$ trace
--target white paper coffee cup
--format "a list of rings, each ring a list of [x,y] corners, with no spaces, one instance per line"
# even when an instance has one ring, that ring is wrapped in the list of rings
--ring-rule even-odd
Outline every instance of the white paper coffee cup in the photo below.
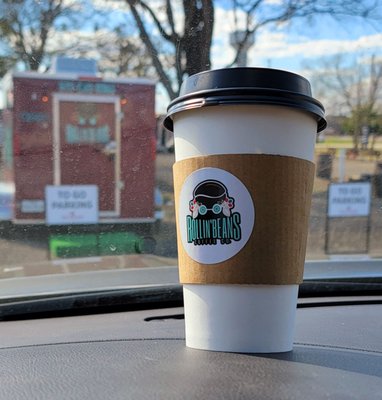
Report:
[[[292,158],[312,162],[314,158],[314,145],[317,131],[324,128],[323,107],[311,97],[309,83],[303,78],[287,72],[267,69],[241,68],[205,72],[191,77],[185,82],[180,98],[170,105],[167,126],[174,129],[175,155],[177,163],[189,159],[194,161],[204,157],[215,156],[224,161],[224,155],[269,155]],[[260,353],[291,351],[293,345],[294,323],[299,283],[291,284],[220,284],[202,283],[184,283],[184,297],[186,336],[186,346],[195,348],[219,351]],[[221,259],[215,264],[204,265],[202,260],[210,260],[212,256],[204,257],[203,252],[208,252],[214,256],[213,247],[207,244],[196,248],[197,253],[192,253],[190,257],[201,262],[203,268],[216,268]],[[193,244],[187,243],[183,237],[180,245],[193,250]],[[259,216],[254,205],[253,220],[254,227]],[[178,237],[181,233],[182,227],[178,220]],[[204,170],[203,176],[215,170]],[[176,209],[179,215],[180,209],[179,203]],[[219,248],[226,251],[227,245]]]

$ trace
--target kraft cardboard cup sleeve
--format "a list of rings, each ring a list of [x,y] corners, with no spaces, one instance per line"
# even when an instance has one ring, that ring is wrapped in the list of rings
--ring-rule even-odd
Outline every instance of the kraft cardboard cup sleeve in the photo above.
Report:
[[[205,72],[191,76],[183,83],[179,97],[170,104],[164,124],[168,129],[173,130],[175,147],[174,181],[180,280],[184,289],[186,345],[195,348],[219,351],[248,352],[283,352],[292,350],[298,285],[302,282],[314,171],[314,149],[316,134],[325,128],[324,107],[312,97],[310,83],[303,77],[286,71],[258,68],[233,68]]]

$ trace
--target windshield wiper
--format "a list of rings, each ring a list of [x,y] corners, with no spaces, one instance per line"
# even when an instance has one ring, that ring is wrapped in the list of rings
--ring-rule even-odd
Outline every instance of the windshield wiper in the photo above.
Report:
[[[299,298],[325,297],[344,296],[382,296],[382,283],[380,279],[371,280],[369,277],[363,281],[359,280],[355,282],[349,281],[329,280],[311,281],[304,281],[299,288]]]
[[[149,309],[183,307],[183,296],[182,285],[174,285],[166,285],[85,292],[44,296],[43,295],[3,300],[0,304],[0,320],[14,320],[57,317],[100,313],[130,311]],[[339,301],[335,297],[341,296],[340,304],[349,305],[359,303],[382,304],[382,283],[365,283],[308,281],[300,285],[299,292],[299,299],[315,298],[315,301],[309,301],[299,302],[298,307],[310,307],[338,305]],[[333,301],[317,301],[317,299],[333,298]],[[368,299],[356,300],[362,296],[368,296]],[[343,297],[352,297],[348,302]]]
[[[183,294],[181,285],[163,285],[155,287],[140,287],[102,291],[84,292],[68,294],[62,294],[55,296],[51,295],[47,297],[42,296],[34,297],[18,298],[17,301],[7,301],[0,304],[0,320],[13,320],[43,318],[48,318],[99,313],[129,311],[148,309],[179,307],[183,306]]]

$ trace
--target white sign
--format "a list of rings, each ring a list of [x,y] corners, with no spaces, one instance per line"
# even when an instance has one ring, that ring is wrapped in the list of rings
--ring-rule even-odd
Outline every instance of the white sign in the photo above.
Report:
[[[183,246],[188,255],[194,260],[203,264],[213,264],[225,261],[239,252],[247,242],[253,230],[255,218],[255,210],[252,198],[244,184],[232,174],[224,170],[215,168],[202,168],[191,173],[186,179],[182,187],[179,200],[178,222]]]
[[[45,190],[46,208],[46,224],[51,225],[82,224],[90,224],[97,223],[99,214],[98,199],[98,187],[95,185],[62,185],[60,186],[46,186]]]
[[[328,209],[328,217],[357,217],[368,216],[370,213],[371,191],[371,184],[368,182],[357,183],[334,184],[330,184],[329,188]]]

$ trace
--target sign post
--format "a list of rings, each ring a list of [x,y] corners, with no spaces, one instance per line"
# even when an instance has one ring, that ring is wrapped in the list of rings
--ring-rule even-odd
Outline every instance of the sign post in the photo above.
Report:
[[[46,215],[46,225],[64,225],[87,224],[94,224],[98,223],[99,212],[98,201],[98,187],[95,185],[58,185],[56,186],[50,185],[45,187]]]
[[[325,240],[325,251],[328,255],[329,245],[329,221],[334,218],[367,217],[366,248],[366,252],[368,252],[369,248],[370,225],[371,225],[370,217],[371,201],[371,186],[370,182],[353,182],[349,183],[331,183],[328,188],[327,214],[326,217]]]

